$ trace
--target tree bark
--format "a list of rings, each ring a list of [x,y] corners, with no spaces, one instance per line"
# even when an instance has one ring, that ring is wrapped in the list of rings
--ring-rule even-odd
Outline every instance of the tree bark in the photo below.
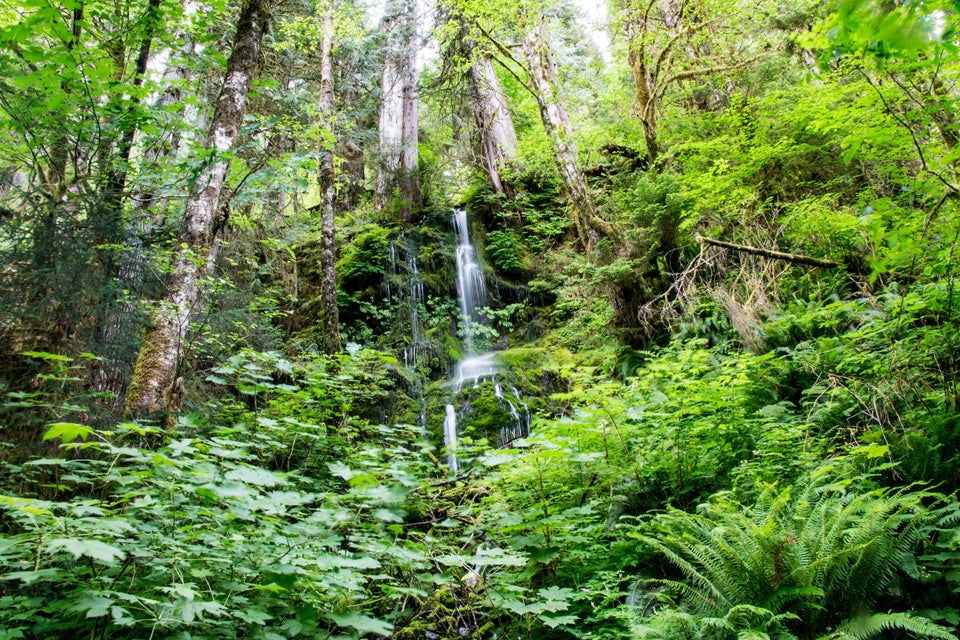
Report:
[[[469,78],[473,91],[475,103],[474,109],[480,138],[480,149],[483,165],[492,186],[496,193],[512,196],[512,188],[503,178],[503,171],[515,163],[518,145],[517,136],[504,94],[491,61],[484,53],[479,53],[469,70]]]
[[[260,60],[262,38],[268,27],[270,15],[270,0],[247,0],[240,13],[233,47],[208,134],[207,146],[213,151],[213,156],[200,171],[187,202],[172,263],[165,282],[165,292],[143,341],[127,397],[127,411],[133,417],[142,418],[158,412],[174,413],[180,409],[182,384],[177,377],[190,319],[199,298],[200,280],[222,223],[218,216],[220,195],[230,162],[229,157],[242,124],[252,80]]]
[[[91,382],[96,390],[111,392],[115,398],[109,404],[118,411],[122,408],[126,379],[125,369],[129,361],[125,352],[132,344],[138,314],[133,304],[122,300],[123,290],[131,290],[130,256],[132,252],[139,252],[139,234],[124,228],[122,212],[131,154],[138,128],[135,116],[140,103],[140,95],[134,94],[128,101],[116,155],[104,187],[102,199],[102,219],[98,224],[102,231],[97,243],[111,245],[123,242],[123,247],[117,259],[111,256],[113,248],[106,248],[103,261],[103,271],[106,278],[116,278],[117,288],[102,305],[101,317],[97,320],[98,334],[95,347],[102,360],[96,361],[92,369]],[[137,89],[143,87],[155,32],[160,23],[160,0],[149,0],[145,16],[146,26],[138,52],[132,85]]]
[[[657,88],[654,80],[650,77],[642,50],[638,51],[632,44],[628,51],[628,62],[631,68],[635,85],[636,110],[642,126],[649,161],[653,163],[657,160],[660,151],[658,140],[657,121],[658,115]]]
[[[323,142],[320,152],[318,177],[321,199],[320,207],[321,219],[321,315],[324,352],[331,355],[339,353],[341,349],[336,292],[335,204],[334,199],[335,177],[333,151],[333,140]],[[332,51],[334,33],[333,4],[324,12],[323,21],[321,51],[321,69],[319,109],[322,125],[332,133],[334,122],[334,97]]]
[[[595,202],[586,182],[585,176],[578,164],[578,151],[572,135],[572,128],[566,108],[557,91],[557,65],[543,35],[542,17],[538,17],[535,24],[528,31],[524,39],[523,46],[527,69],[545,130],[552,144],[564,186],[573,209],[575,223],[581,244],[590,251],[602,235],[614,239],[616,235],[612,225],[600,218]]]
[[[366,164],[363,149],[360,145],[352,141],[340,139],[337,143],[335,156],[341,159],[339,178],[339,183],[336,188],[335,209],[336,213],[343,213],[356,207],[362,202],[365,194],[366,172]]]
[[[380,112],[379,133],[380,160],[376,188],[375,206],[383,209],[394,197],[395,193],[399,197],[398,210],[403,221],[409,221],[423,203],[419,183],[418,148],[418,73],[416,63],[418,45],[416,33],[416,0],[390,0],[383,25],[388,34],[382,78],[383,101]]]

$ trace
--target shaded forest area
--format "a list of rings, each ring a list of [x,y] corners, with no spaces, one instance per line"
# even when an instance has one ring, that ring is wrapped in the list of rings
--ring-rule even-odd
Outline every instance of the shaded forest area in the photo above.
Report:
[[[402,640],[541,638],[714,640],[955,638],[960,622],[960,352],[957,309],[960,100],[956,2],[910,0],[610,0],[605,20],[566,0],[390,0],[369,6],[352,0],[20,0],[0,10],[0,639],[396,638]]]

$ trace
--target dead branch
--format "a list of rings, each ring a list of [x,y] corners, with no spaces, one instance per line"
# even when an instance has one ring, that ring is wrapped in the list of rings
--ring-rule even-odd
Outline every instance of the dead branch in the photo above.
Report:
[[[783,260],[797,264],[803,264],[811,266],[827,268],[834,268],[842,266],[842,263],[796,254],[792,254],[784,252],[738,244],[707,238],[697,235],[695,239],[699,242],[736,251],[757,255],[773,259]]]

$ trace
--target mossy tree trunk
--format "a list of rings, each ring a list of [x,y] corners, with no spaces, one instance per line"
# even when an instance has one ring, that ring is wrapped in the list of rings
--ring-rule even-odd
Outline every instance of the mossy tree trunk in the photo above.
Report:
[[[115,259],[111,254],[114,249],[105,249],[103,264],[105,278],[116,278],[117,286],[114,291],[107,291],[110,298],[100,305],[100,316],[97,320],[98,334],[95,347],[103,359],[95,363],[90,381],[96,390],[110,392],[115,399],[110,401],[110,408],[121,411],[127,379],[125,372],[129,362],[128,349],[132,348],[138,314],[133,304],[122,299],[122,291],[137,289],[140,270],[131,268],[131,254],[142,254],[139,221],[135,219],[124,228],[123,210],[132,150],[138,129],[137,113],[140,107],[140,96],[136,93],[129,97],[120,128],[117,151],[102,192],[101,220],[97,223],[103,233],[98,234],[98,244],[110,246],[122,243],[123,247]],[[146,12],[146,27],[138,52],[134,72],[133,85],[137,90],[143,87],[155,33],[162,24],[159,0],[149,0]],[[148,214],[135,208],[134,216]]]
[[[321,315],[324,353],[337,354],[341,349],[341,342],[336,294],[335,204],[334,199],[335,178],[333,150],[333,140],[323,142],[320,154],[318,177],[321,199],[320,207],[321,221]],[[334,94],[332,52],[334,33],[334,18],[332,3],[324,12],[322,20],[321,69],[319,108],[322,124],[327,130],[332,131],[334,123]]]
[[[191,317],[198,302],[201,277],[206,270],[209,257],[222,223],[219,207],[220,195],[230,162],[229,157],[242,124],[252,80],[260,60],[262,38],[268,27],[270,15],[270,0],[247,0],[240,13],[234,44],[209,130],[207,145],[214,154],[199,173],[187,201],[171,265],[165,283],[165,293],[153,315],[152,324],[144,337],[127,396],[127,411],[132,417],[141,418],[158,412],[175,413],[179,408],[180,400],[178,373]]]
[[[507,102],[491,60],[481,52],[477,52],[476,58],[470,68],[468,77],[473,91],[475,115],[479,132],[481,157],[485,171],[495,192],[512,196],[512,187],[504,180],[503,172],[515,163],[518,147],[518,141],[512,118],[507,107]]]
[[[585,176],[578,163],[578,150],[574,140],[572,126],[564,103],[558,91],[557,64],[545,40],[542,15],[536,17],[524,37],[523,50],[532,90],[535,96],[544,128],[552,144],[556,160],[565,189],[573,210],[574,220],[581,244],[590,252],[599,239],[604,236],[613,239],[616,234],[611,225],[600,217],[594,198],[587,184]]]

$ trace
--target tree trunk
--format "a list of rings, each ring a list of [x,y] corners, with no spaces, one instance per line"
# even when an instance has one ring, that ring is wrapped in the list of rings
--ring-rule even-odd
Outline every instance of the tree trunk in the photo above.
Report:
[[[175,414],[181,402],[181,384],[177,376],[190,318],[199,297],[200,279],[222,222],[218,217],[220,195],[229,165],[229,156],[242,124],[252,79],[260,60],[261,41],[269,22],[270,0],[247,0],[239,16],[233,50],[229,59],[224,80],[211,123],[207,144],[215,154],[200,171],[187,202],[172,263],[165,282],[166,291],[153,317],[153,323],[144,337],[127,398],[127,410],[135,418],[145,417],[159,411]]]
[[[339,183],[336,188],[335,207],[336,213],[343,213],[356,207],[362,202],[366,191],[365,187],[366,179],[366,164],[362,146],[352,141],[342,139],[337,141],[335,156],[340,158],[341,162],[339,176]]]
[[[355,112],[347,117],[341,118],[336,135],[334,157],[339,159],[337,181],[335,188],[335,210],[338,214],[351,210],[363,202],[367,194],[366,163],[362,133],[367,131],[376,124],[375,117],[363,112],[363,116]],[[360,63],[356,60],[340,57],[334,68],[334,83],[337,88],[335,96],[335,108],[338,113],[347,114],[352,111],[353,106],[361,103],[361,88],[356,86],[357,78],[361,76]]]
[[[527,33],[523,43],[523,48],[531,83],[538,105],[543,125],[552,144],[564,186],[573,209],[574,220],[581,243],[589,252],[603,234],[612,239],[616,236],[611,224],[601,219],[583,173],[578,164],[578,151],[572,136],[572,127],[564,104],[557,91],[557,65],[544,39],[542,27],[542,18],[538,18],[536,23]]]
[[[473,90],[475,103],[475,114],[479,131],[481,158],[486,172],[495,192],[512,196],[512,190],[509,184],[504,181],[502,171],[514,163],[517,153],[518,143],[516,133],[506,100],[491,60],[481,53],[469,69],[469,79]]]
[[[334,218],[334,197],[335,179],[333,149],[333,141],[321,143],[318,177],[321,199],[320,207],[321,219],[321,304],[323,349],[326,354],[338,354],[341,350],[336,293],[336,256]],[[322,34],[320,95],[319,108],[322,125],[329,131],[333,131],[334,119],[334,97],[332,51],[334,32],[333,10],[332,5],[324,13]]]
[[[119,412],[126,383],[127,349],[132,343],[138,314],[132,303],[122,300],[123,290],[130,290],[130,244],[140,244],[139,237],[131,237],[130,229],[124,230],[122,210],[131,154],[138,127],[135,116],[140,103],[139,95],[134,94],[129,100],[126,110],[126,119],[122,124],[116,156],[107,178],[102,197],[102,218],[99,222],[98,244],[111,245],[122,242],[124,246],[117,258],[112,257],[113,248],[107,248],[104,253],[103,264],[104,278],[115,278],[118,286],[107,294],[108,298],[101,306],[95,349],[103,359],[95,362],[91,372],[91,383],[97,391],[112,393],[115,399],[109,403]],[[139,49],[134,72],[133,85],[136,89],[143,87],[155,32],[160,22],[160,0],[148,0],[145,32]]]
[[[49,144],[46,156],[48,160],[46,169],[43,173],[43,189],[46,200],[39,223],[33,235],[32,271],[42,278],[52,277],[57,267],[58,250],[58,217],[68,189],[67,175],[71,146],[69,126],[69,119],[59,123],[59,128],[55,131]],[[84,15],[84,2],[78,2],[74,7],[72,15],[71,36],[66,43],[67,52],[71,52],[79,45]],[[73,90],[73,84],[61,78],[59,84],[59,92],[69,99]],[[38,288],[32,295],[33,301],[37,301],[48,295],[46,290]]]
[[[383,100],[380,113],[379,134],[380,158],[375,203],[380,209],[394,198],[394,191],[399,198],[398,208],[402,221],[409,221],[423,203],[419,185],[418,146],[418,73],[416,63],[418,45],[416,33],[416,0],[391,0],[384,23],[387,39],[382,78]]]
[[[659,155],[659,150],[657,126],[658,109],[657,90],[656,83],[649,73],[645,61],[645,53],[636,42],[632,41],[629,45],[628,58],[635,84],[636,111],[642,126],[649,160],[651,164],[655,163]]]

